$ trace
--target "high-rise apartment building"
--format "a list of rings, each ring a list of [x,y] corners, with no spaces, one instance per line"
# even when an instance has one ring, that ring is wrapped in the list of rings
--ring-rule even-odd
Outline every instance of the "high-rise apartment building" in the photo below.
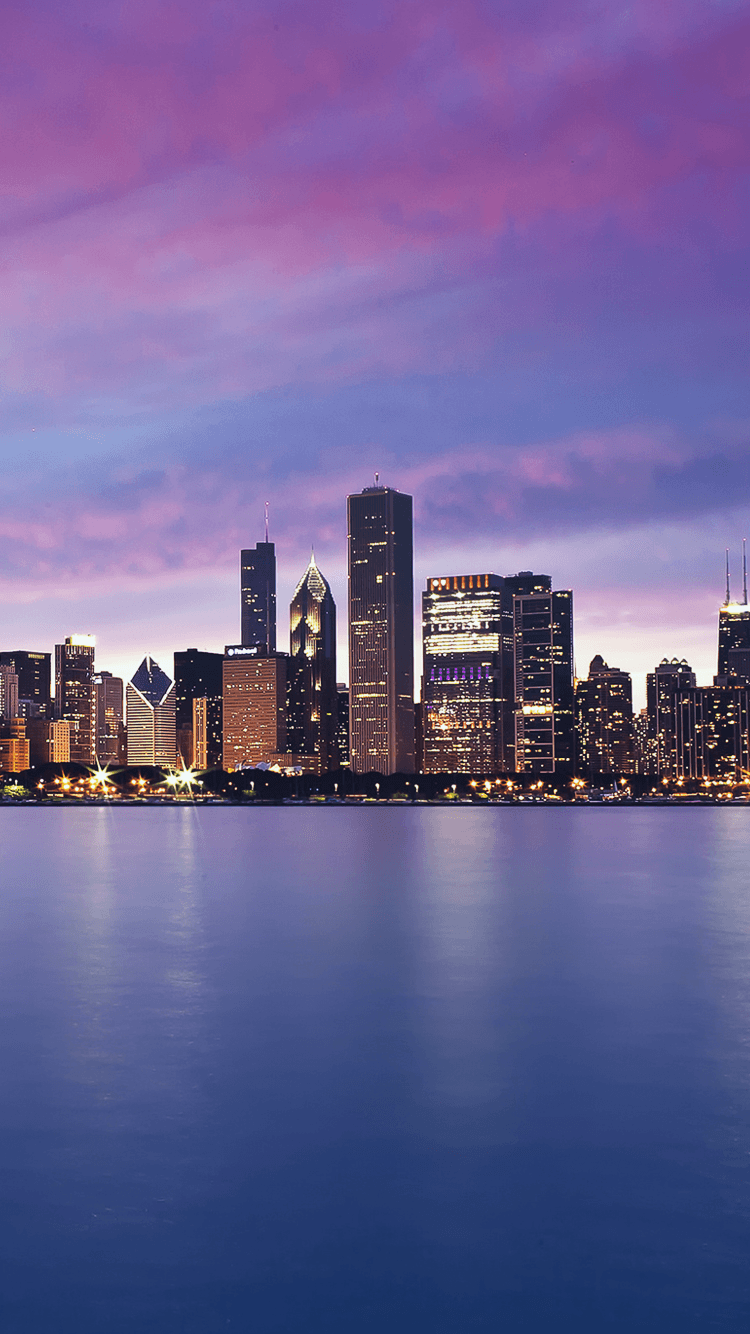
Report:
[[[688,688],[677,693],[674,701],[675,723],[674,776],[685,779],[739,781],[750,771],[750,690],[742,688],[713,686]]]
[[[109,672],[103,671],[93,675],[96,715],[96,732],[95,753],[100,764],[116,764],[121,761],[122,739],[124,720],[124,688],[122,679],[114,676]]]
[[[269,654],[276,651],[276,569],[275,546],[268,539],[266,531],[266,541],[257,543],[254,549],[243,549],[240,554],[241,576],[241,645]]]
[[[0,665],[8,666],[17,674],[19,702],[28,701],[32,707],[24,711],[31,715],[35,714],[50,718],[51,714],[51,657],[49,653],[24,650],[14,650],[0,653]]]
[[[338,755],[338,767],[346,769],[350,768],[349,745],[350,730],[349,723],[349,689],[346,683],[338,682],[337,687],[337,718],[336,739]]]
[[[696,675],[685,660],[664,658],[657,666],[654,672],[647,675],[647,703],[648,729],[654,772],[661,777],[672,777],[676,775],[677,767],[675,744],[675,704],[677,693],[696,687]]]
[[[192,746],[191,763],[200,770],[208,770],[220,768],[222,764],[222,721],[223,715],[222,698],[208,697],[195,697],[192,702]]]
[[[281,654],[259,654],[243,646],[227,646],[223,663],[223,767],[230,771],[263,763],[272,763],[279,754],[287,751],[286,713],[287,697],[288,656]]]
[[[379,484],[347,499],[348,541],[350,712],[350,765],[355,772],[412,773],[414,769],[413,592],[412,497]]]
[[[154,659],[147,655],[126,687],[127,717],[127,761],[129,766],[173,766],[176,761],[175,682],[162,670]]]
[[[0,719],[7,722],[19,715],[19,690],[18,677],[13,666],[0,663]]]
[[[189,648],[174,653],[174,671],[176,706],[176,722],[178,751],[186,763],[195,764],[200,768],[213,768],[221,765],[221,705],[223,686],[223,654]],[[204,757],[211,756],[206,764],[199,762],[196,753],[196,742],[194,732],[194,702],[201,699],[208,700],[205,711],[201,715],[201,727],[205,722],[208,732],[201,753]]]
[[[491,774],[504,770],[512,722],[513,675],[512,670],[512,634],[508,645],[507,614],[508,599],[501,576],[483,573],[429,579],[422,595],[423,670],[422,689],[422,737],[424,772]]]
[[[314,756],[317,760],[317,772],[322,773],[339,767],[338,748],[336,739],[338,703],[336,684],[336,609],[330,588],[312,556],[309,564],[294,592],[290,608],[290,644],[289,687],[287,707],[287,744],[290,751],[300,755]]]
[[[4,724],[0,730],[0,772],[12,774],[23,772],[30,768],[30,750],[29,741],[26,735],[26,720],[22,717],[16,717]]]
[[[75,635],[67,637],[64,644],[55,645],[55,717],[70,722],[70,758],[73,763],[90,764],[94,758],[96,739],[96,704],[93,679],[94,671],[95,637],[86,635]]]
[[[552,591],[550,577],[526,571],[506,579],[505,583],[513,601],[515,749],[516,772],[551,774],[561,767],[573,767],[575,755],[573,658],[572,594],[569,590]]]
[[[632,698],[632,680],[629,674],[608,666],[599,654],[590,663],[588,680],[579,680],[576,687],[576,719],[578,739],[578,771],[589,775],[608,774],[628,774],[634,772],[635,762]]]

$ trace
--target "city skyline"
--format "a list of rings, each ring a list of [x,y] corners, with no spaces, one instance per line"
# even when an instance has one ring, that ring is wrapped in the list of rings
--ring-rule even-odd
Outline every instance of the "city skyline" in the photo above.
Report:
[[[222,4],[221,17],[187,0],[177,24],[145,11],[42,4],[13,13],[14,68],[0,85],[0,106],[13,130],[2,206],[4,303],[0,581],[4,643],[31,644],[42,626],[57,643],[75,628],[96,630],[103,660],[123,677],[133,672],[132,645],[163,660],[175,644],[220,649],[234,620],[236,552],[261,541],[266,500],[278,556],[278,605],[286,604],[313,543],[340,608],[345,602],[345,528],[340,497],[360,489],[374,472],[415,498],[416,586],[440,571],[543,569],[576,592],[578,669],[598,652],[642,679],[660,657],[687,656],[701,679],[710,678],[722,549],[749,530],[747,337],[747,109],[742,57],[750,32],[746,5],[693,0],[683,5],[488,6],[479,0],[342,10],[321,6]]]
[[[712,621],[695,626],[695,619],[687,618],[682,639],[655,626],[630,627],[628,646],[622,649],[619,667],[632,675],[634,712],[647,706],[646,682],[656,663],[676,657],[690,662],[700,685],[709,685],[717,671],[717,635],[720,607],[725,606],[726,587],[730,589],[732,605],[741,606],[747,585],[745,539],[740,539],[733,548],[721,548],[721,600],[714,603]],[[261,535],[254,549],[243,548],[235,558],[232,594],[234,621],[228,623],[218,638],[198,643],[199,636],[188,628],[185,642],[177,645],[156,632],[147,645],[108,647],[114,641],[93,628],[74,630],[73,635],[96,640],[97,664],[127,682],[144,655],[170,662],[175,651],[183,651],[188,644],[208,653],[222,653],[227,644],[242,642],[242,607],[245,603],[243,561],[267,544],[273,554],[276,543],[268,541],[268,503],[261,518]],[[587,617],[584,594],[584,610],[581,614],[579,592],[575,587],[574,640],[574,664],[578,680],[585,676],[590,660],[599,655],[610,661],[615,654],[606,646],[623,642],[603,618]],[[454,575],[443,560],[441,569],[432,568],[420,583],[418,570],[425,567],[426,557],[420,561],[415,535],[414,564],[414,670],[415,696],[418,700],[422,658],[422,598],[430,580]],[[287,652],[289,635],[288,610],[293,595],[309,563],[309,549],[306,564],[290,578],[279,576],[280,560],[278,546],[275,553],[277,592],[274,598],[274,629],[280,651]],[[339,611],[337,640],[338,680],[348,680],[348,621],[341,611],[347,606],[346,539],[344,535],[344,572],[325,573]],[[48,634],[44,642],[30,644],[32,651],[50,651],[56,642],[62,643],[71,633],[71,618],[64,622],[64,632],[56,639]],[[668,644],[655,658],[649,654],[651,642]],[[503,575],[497,567],[490,572],[506,579],[515,572],[507,568]],[[551,576],[556,587],[570,587],[555,573]],[[39,639],[45,631],[32,628],[30,637]],[[632,666],[633,660],[646,664],[643,673]],[[700,643],[700,653],[690,652],[690,643]],[[203,613],[203,607],[197,608],[194,626]],[[224,597],[216,598],[220,608],[224,609]],[[528,568],[545,569],[541,564]]]

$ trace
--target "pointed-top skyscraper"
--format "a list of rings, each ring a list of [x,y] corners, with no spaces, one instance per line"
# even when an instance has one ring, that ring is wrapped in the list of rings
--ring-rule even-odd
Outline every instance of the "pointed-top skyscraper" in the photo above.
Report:
[[[126,687],[127,713],[127,765],[172,765],[176,762],[175,683],[159,666],[155,660],[147,655]]]
[[[298,755],[313,754],[318,756],[320,773],[340,766],[336,736],[338,698],[336,686],[336,609],[329,585],[317,566],[313,552],[307,568],[296,587],[290,607],[290,650],[291,654],[288,707],[287,740],[288,749]]]
[[[275,545],[268,540],[268,508],[266,504],[265,525],[265,541],[257,543],[254,549],[242,549],[241,557],[241,646],[255,648],[260,653],[270,654],[276,651],[276,572]]]
[[[730,585],[729,552],[726,553],[726,586],[725,601],[719,611],[718,660],[717,683],[740,683],[750,678],[750,607],[748,603],[747,584],[746,544],[743,539],[743,603],[731,601]]]

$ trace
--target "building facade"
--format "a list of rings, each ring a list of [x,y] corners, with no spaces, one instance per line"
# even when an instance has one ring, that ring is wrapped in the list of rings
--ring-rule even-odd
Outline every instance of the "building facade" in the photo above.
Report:
[[[15,717],[8,723],[3,725],[0,731],[0,771],[9,774],[17,774],[29,769],[30,765],[30,750],[29,741],[26,735],[26,723],[23,717]]]
[[[241,646],[249,648],[255,648],[268,655],[276,651],[276,561],[274,544],[267,540],[256,544],[255,548],[242,550],[240,556],[241,598]]]
[[[174,681],[162,670],[154,659],[147,655],[126,687],[127,717],[127,762],[129,766],[173,766],[176,762],[176,714]]]
[[[223,768],[230,771],[271,762],[270,757],[287,751],[286,709],[287,701],[288,657],[282,654],[260,654],[244,646],[227,646],[223,663]]]
[[[550,576],[522,572],[505,580],[513,597],[515,770],[541,775],[554,773],[559,769],[572,769],[575,759],[572,596],[571,590],[552,591]]]
[[[174,670],[176,709],[177,749],[186,764],[194,764],[203,769],[221,766],[221,734],[222,730],[221,705],[223,686],[223,654],[189,648],[174,653]],[[204,719],[209,729],[205,745],[201,741],[201,753],[211,757],[207,764],[199,763],[196,757],[197,744],[194,733],[194,702],[197,698],[209,701],[201,717],[201,726]]]
[[[67,637],[64,644],[55,646],[55,717],[70,723],[70,760],[74,762],[89,765],[94,759],[96,743],[96,701],[94,687],[94,671],[95,637],[86,635],[76,635]]]
[[[591,776],[605,774],[629,774],[635,772],[635,755],[632,698],[632,680],[629,673],[608,666],[600,655],[596,655],[590,664],[588,680],[579,680],[576,687],[576,717],[578,748],[578,771]]]
[[[30,765],[34,767],[50,763],[70,763],[70,724],[63,720],[48,720],[43,717],[38,716],[28,719],[26,727],[29,744]]]
[[[344,769],[350,769],[349,746],[350,722],[349,717],[349,689],[346,683],[338,682],[337,687],[337,717],[336,740],[338,756],[338,767]]]
[[[350,762],[353,772],[412,773],[414,768],[413,578],[412,497],[377,484],[347,498],[350,704]]]
[[[190,762],[197,768],[203,771],[222,767],[222,698],[202,696],[192,700],[192,752]]]
[[[18,677],[13,666],[0,663],[0,720],[7,722],[19,715],[19,688]]]
[[[19,702],[27,701],[29,706],[21,710],[29,716],[41,716],[49,718],[52,712],[51,701],[51,657],[49,653],[24,650],[17,650],[0,653],[0,666],[8,666],[17,674]]]
[[[651,761],[654,766],[653,772],[660,777],[675,777],[677,772],[675,729],[675,703],[678,693],[696,687],[695,674],[685,660],[664,658],[657,666],[654,672],[647,675],[647,708]]]
[[[422,748],[424,772],[491,774],[505,769],[506,732],[513,715],[507,707],[508,690],[512,704],[512,659],[504,646],[504,611],[508,601],[502,577],[489,573],[430,578],[422,598],[423,673],[422,684]]]
[[[96,757],[100,764],[119,764],[122,759],[122,747],[124,723],[124,688],[122,679],[114,676],[109,672],[104,671],[95,674],[93,678],[96,715],[96,742],[95,749]]]
[[[336,609],[329,585],[318,568],[313,556],[294,592],[290,608],[290,652],[287,727],[287,742],[290,752],[317,758],[316,772],[322,773],[339,767],[337,738],[338,702],[336,683]]]
[[[691,688],[678,692],[675,698],[675,776],[682,779],[740,781],[750,775],[750,692],[744,688],[714,686]]]

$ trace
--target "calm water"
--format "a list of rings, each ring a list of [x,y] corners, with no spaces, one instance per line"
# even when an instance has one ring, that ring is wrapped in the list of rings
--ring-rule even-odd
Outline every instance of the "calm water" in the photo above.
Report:
[[[750,823],[746,810],[128,809],[0,810],[0,1044],[0,1327],[4,1334],[226,1334],[464,1334],[468,1331],[743,1331],[750,1326]]]

